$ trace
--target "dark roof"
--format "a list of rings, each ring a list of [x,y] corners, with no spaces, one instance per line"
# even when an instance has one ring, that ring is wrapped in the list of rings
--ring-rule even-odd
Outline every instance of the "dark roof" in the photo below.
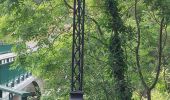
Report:
[[[0,54],[8,53],[11,52],[12,45],[0,45]]]
[[[0,66],[0,85],[3,84],[10,82],[12,80],[13,80],[23,74],[26,73],[24,69],[22,68],[24,67],[18,67],[15,69],[9,69],[11,68],[11,64],[13,63],[9,63],[1,65]]]

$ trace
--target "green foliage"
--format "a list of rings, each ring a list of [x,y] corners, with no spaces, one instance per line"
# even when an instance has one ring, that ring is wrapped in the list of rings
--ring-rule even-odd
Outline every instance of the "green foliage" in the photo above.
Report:
[[[18,55],[14,64],[17,67],[22,66],[26,69],[33,72],[33,74],[45,80],[45,92],[42,99],[47,100],[53,100],[57,99],[65,100],[69,99],[70,85],[70,76],[72,36],[72,10],[67,6],[63,0],[0,0],[0,40],[17,45],[13,49]],[[141,83],[136,66],[135,58],[136,38],[136,34],[135,30],[136,26],[134,16],[134,0],[86,0],[85,41],[85,48],[84,81],[84,97],[88,100],[130,100],[133,91],[133,99],[136,100],[141,97],[145,97],[146,91]],[[170,28],[169,26],[170,4],[169,0],[139,0],[137,11],[140,22],[141,32],[141,37],[140,56],[141,68],[144,78],[149,85],[152,83],[155,76],[155,65],[157,62],[158,53],[156,47],[157,47],[158,39],[159,25],[161,17],[165,17],[165,22],[166,30],[164,30],[164,47],[162,68],[166,70],[163,75],[164,70],[162,69],[160,77],[156,87],[154,89],[152,94],[153,100],[156,98],[161,98],[158,100],[165,100],[169,97],[168,91],[169,87],[165,85],[169,83],[169,61],[170,47],[169,43],[170,39],[169,34]],[[38,51],[34,51],[27,46],[28,43],[33,43]],[[73,0],[66,0],[72,7],[73,4]]]

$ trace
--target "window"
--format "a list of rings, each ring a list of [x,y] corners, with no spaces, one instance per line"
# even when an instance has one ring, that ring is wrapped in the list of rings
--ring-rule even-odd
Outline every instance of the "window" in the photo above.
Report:
[[[6,60],[6,63],[9,63],[10,62],[8,57]]]
[[[12,62],[15,60],[15,57],[13,57],[9,58],[0,60],[0,64],[4,64]]]
[[[4,64],[8,63],[7,62],[7,59],[4,59]]]
[[[9,58],[9,62],[12,62],[12,58]]]
[[[12,56],[11,61],[14,61],[14,57],[13,58]]]
[[[5,64],[5,59],[3,59],[2,61],[1,59],[1,64]]]

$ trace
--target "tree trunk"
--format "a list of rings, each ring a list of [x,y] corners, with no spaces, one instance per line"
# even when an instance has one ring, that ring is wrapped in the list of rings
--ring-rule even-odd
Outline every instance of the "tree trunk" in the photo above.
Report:
[[[151,100],[151,90],[147,90],[147,100]]]

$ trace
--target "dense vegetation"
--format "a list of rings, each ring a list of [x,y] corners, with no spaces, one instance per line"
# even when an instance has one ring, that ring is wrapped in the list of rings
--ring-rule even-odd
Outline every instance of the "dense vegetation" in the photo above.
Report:
[[[142,100],[143,98],[147,98],[147,100],[168,100],[170,97],[169,93],[170,91],[170,74],[169,70],[170,60],[170,38],[169,34],[170,30],[169,24],[170,20],[170,0],[86,0],[85,31],[85,47],[84,80],[84,96],[85,100]],[[45,90],[42,99],[47,100],[56,100],[54,99],[68,100],[70,89],[71,62],[72,30],[72,18],[73,8],[72,10],[73,0],[0,0],[0,40],[6,43],[17,44],[13,49],[18,55],[14,64],[16,66],[22,66],[26,69],[32,71],[35,76],[45,79]],[[34,43],[37,50],[36,52],[27,46],[30,43]]]

